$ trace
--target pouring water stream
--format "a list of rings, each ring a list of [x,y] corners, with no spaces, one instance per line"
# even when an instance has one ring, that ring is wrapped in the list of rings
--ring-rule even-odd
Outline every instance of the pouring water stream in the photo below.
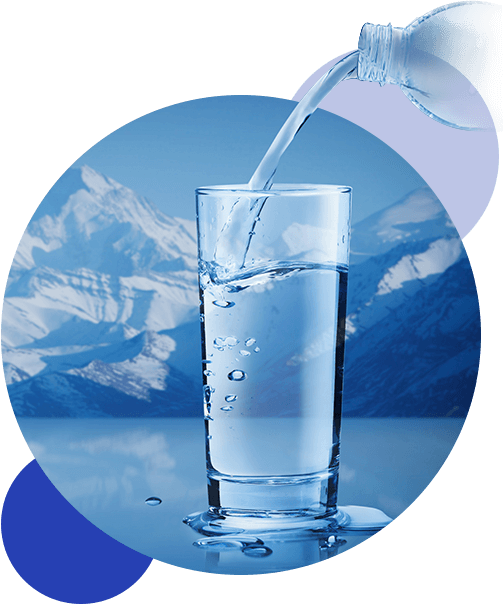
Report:
[[[358,51],[354,51],[341,60],[326,73],[319,80],[306,94],[289,116],[278,133],[245,188],[253,191],[267,191],[271,189],[280,159],[299,131],[321,102],[340,82],[357,77]],[[248,250],[254,233],[254,229],[268,196],[252,200],[241,195],[234,204],[218,238],[215,249],[213,266],[208,267],[210,276],[219,280],[227,280],[244,267]]]

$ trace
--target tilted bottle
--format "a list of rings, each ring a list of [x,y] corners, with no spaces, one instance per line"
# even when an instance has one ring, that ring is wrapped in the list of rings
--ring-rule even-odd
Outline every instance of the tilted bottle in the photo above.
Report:
[[[490,129],[501,126],[501,43],[501,7],[483,2],[459,2],[441,7],[417,19],[405,28],[367,24],[362,27],[359,42],[358,80],[379,82],[382,86],[387,83],[398,84],[407,97],[426,114],[439,122],[462,129]]]

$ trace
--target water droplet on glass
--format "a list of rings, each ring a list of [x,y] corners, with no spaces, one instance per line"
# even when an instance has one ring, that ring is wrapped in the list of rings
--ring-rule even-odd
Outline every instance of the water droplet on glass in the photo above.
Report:
[[[222,308],[230,308],[234,306],[235,304],[234,302],[226,300],[216,300],[212,303],[216,306]]]
[[[150,506],[156,506],[161,504],[162,502],[162,500],[160,498],[156,497],[150,497],[145,500],[145,503]]]
[[[246,379],[247,375],[244,371],[238,370],[234,370],[228,374],[228,379],[232,381],[242,381]]]
[[[200,322],[204,322],[205,318],[203,314],[200,314]]]
[[[244,357],[250,356],[251,353],[249,351],[245,350],[240,350],[239,353],[241,356],[246,356]]]
[[[232,394],[230,395],[225,396],[225,401],[228,402],[235,402],[237,399],[238,398],[237,395]]]
[[[256,341],[254,338],[249,338],[245,341],[245,345],[249,347],[253,345]]]
[[[210,387],[209,385],[205,385],[203,389],[204,393],[204,402],[208,404],[209,403],[211,399],[211,395],[214,391],[214,388]]]
[[[232,405],[228,405],[228,406],[221,407],[221,410],[225,412],[228,412],[233,410],[233,406]]]
[[[213,376],[215,375],[211,370],[207,369],[203,371],[203,374],[206,376]]]
[[[259,346],[258,348],[257,346],[254,350],[255,353],[258,353],[260,350]]]
[[[342,243],[346,242],[345,241],[345,235],[343,235],[342,238]]]
[[[202,360],[202,364],[211,364],[212,362],[213,361],[207,360]]]
[[[250,545],[243,548],[242,551],[245,555],[252,557],[265,557],[270,555],[274,552],[269,547],[261,545]]]

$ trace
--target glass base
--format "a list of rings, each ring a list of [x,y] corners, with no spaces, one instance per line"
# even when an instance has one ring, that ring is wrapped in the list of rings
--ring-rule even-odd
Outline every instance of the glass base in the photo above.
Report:
[[[184,518],[183,522],[200,534],[210,537],[224,537],[252,535],[257,536],[270,536],[283,539],[292,538],[297,539],[304,535],[308,537],[357,532],[361,534],[378,532],[393,520],[384,513],[376,508],[357,506],[340,506],[335,514],[328,516],[296,515],[280,514],[266,517],[258,515],[225,515],[210,509],[204,512],[194,513]]]

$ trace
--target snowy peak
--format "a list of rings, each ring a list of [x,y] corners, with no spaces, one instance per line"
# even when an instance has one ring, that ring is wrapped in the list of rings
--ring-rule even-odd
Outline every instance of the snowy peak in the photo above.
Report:
[[[348,340],[361,336],[363,332],[381,321],[402,304],[409,305],[414,296],[423,288],[431,285],[445,273],[449,268],[467,258],[459,237],[445,236],[437,239],[403,243],[382,254],[374,255],[367,260],[356,264],[350,267],[348,294],[348,312],[346,326],[346,335]]]
[[[71,169],[55,184],[38,209],[23,236],[14,260],[11,278],[21,271],[41,266],[48,266],[62,270],[81,266],[111,274],[134,274],[150,269],[161,272],[196,268],[196,244],[195,225],[189,221],[165,216],[147,200],[126,187],[84,165],[78,169]]]
[[[106,387],[110,387],[141,400],[150,400],[150,390],[162,391],[165,387],[166,380],[170,373],[170,368],[166,363],[170,355],[176,349],[176,342],[166,335],[161,335],[154,332],[145,332],[134,338],[143,345],[140,352],[131,358],[118,362],[108,363],[98,359],[91,361],[86,367],[68,370],[69,374],[79,376]]]
[[[405,255],[394,266],[390,267],[377,286],[377,295],[383,295],[391,293],[393,290],[401,288],[405,282],[417,279],[423,280],[432,275],[436,275],[442,273],[455,263],[460,257],[462,253],[462,246],[459,238],[452,238],[450,239],[440,239],[433,242],[425,252],[413,255]]]
[[[356,264],[364,261],[374,255],[383,253],[402,243],[411,243],[423,240],[458,235],[448,215],[439,200],[429,188],[425,187],[413,191],[397,202],[381,211],[375,213],[353,226],[351,236],[351,263]]]
[[[104,196],[112,190],[126,189],[121,184],[108,177],[99,173],[85,164],[80,170],[82,182],[86,185],[90,192],[94,193],[102,197]],[[78,167],[76,170],[79,171]]]
[[[72,321],[78,320],[95,334],[94,324],[120,324],[134,331],[171,329],[192,318],[197,311],[197,252],[195,222],[166,216],[138,194],[88,167],[69,169],[57,182],[46,197],[30,222],[20,242],[11,270],[4,304],[3,343],[12,346],[19,346],[47,338],[60,341],[55,346],[63,345],[66,336],[73,340],[81,327]]]

